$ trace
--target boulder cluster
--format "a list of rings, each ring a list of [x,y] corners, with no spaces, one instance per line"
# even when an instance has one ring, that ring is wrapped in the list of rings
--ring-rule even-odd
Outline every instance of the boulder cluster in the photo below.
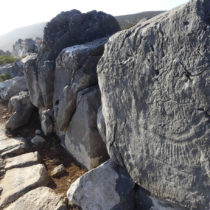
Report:
[[[42,43],[42,39],[38,37],[35,40],[31,39],[31,38],[23,40],[22,39],[18,39],[13,46],[12,55],[16,57],[21,57],[26,56],[32,53],[38,53],[38,52],[40,49]]]
[[[98,110],[101,105],[100,92],[98,86],[98,82],[96,70],[96,66],[104,51],[104,45],[108,40],[109,36],[120,30],[120,28],[115,18],[102,12],[98,12],[94,11],[86,13],[82,13],[76,10],[63,12],[51,20],[46,26],[43,41],[43,45],[38,54],[30,55],[24,66],[24,73],[32,104],[39,109],[42,129],[45,135],[49,135],[55,131],[62,141],[62,143],[68,152],[78,161],[88,169],[91,169],[97,166],[108,158],[105,145],[97,129],[97,114]]]
[[[34,107],[38,108],[43,133],[48,136],[55,132],[60,139],[62,146],[81,164],[90,170],[71,185],[67,193],[68,200],[86,210],[100,209],[105,210],[131,209],[145,210],[164,209],[168,210],[177,209],[194,209],[210,210],[210,52],[210,0],[191,0],[190,2],[148,20],[143,20],[130,29],[121,31],[119,25],[113,16],[104,13],[93,11],[86,13],[82,13],[76,10],[61,13],[51,20],[45,27],[42,47],[37,54],[32,54],[24,59],[24,76],[28,92],[22,92],[10,99],[10,109],[13,114],[7,124],[8,129],[14,129],[24,124],[28,119]],[[55,175],[64,171],[62,165],[55,170]]]

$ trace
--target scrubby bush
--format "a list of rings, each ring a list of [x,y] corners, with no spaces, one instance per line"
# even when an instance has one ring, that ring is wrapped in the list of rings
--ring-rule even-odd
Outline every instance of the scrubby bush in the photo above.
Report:
[[[0,65],[9,63],[13,63],[18,59],[13,57],[12,56],[6,55],[5,55],[0,55]]]
[[[11,79],[11,76],[7,74],[0,74],[0,82],[2,82],[6,80]]]

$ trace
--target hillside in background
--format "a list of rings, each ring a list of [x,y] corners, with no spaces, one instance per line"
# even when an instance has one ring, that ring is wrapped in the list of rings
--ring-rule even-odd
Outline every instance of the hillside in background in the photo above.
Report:
[[[42,38],[43,34],[43,30],[46,24],[46,22],[42,22],[42,23],[35,24],[24,27],[18,28],[11,31],[6,34],[0,36],[0,49],[5,50],[3,51],[10,50],[11,52],[13,44],[19,39],[33,38],[40,37]],[[118,21],[122,29],[128,28],[134,25],[140,20],[145,18],[148,19],[153,17],[161,13],[163,11],[146,11],[148,12],[143,12],[135,14],[126,15],[120,16],[116,16],[116,18]]]
[[[116,16],[116,18],[120,25],[122,29],[125,29],[130,27],[136,24],[142,19],[149,19],[165,11],[147,11],[145,12],[138,13],[136,14],[132,14],[120,16]]]
[[[11,31],[6,34],[0,36],[0,49],[5,50],[3,51],[9,50],[11,51],[14,44],[18,39],[22,39],[31,38],[35,39],[37,37],[41,37],[42,39],[43,34],[43,30],[46,24],[46,22],[41,22],[43,23],[39,23],[23,27],[15,29]]]

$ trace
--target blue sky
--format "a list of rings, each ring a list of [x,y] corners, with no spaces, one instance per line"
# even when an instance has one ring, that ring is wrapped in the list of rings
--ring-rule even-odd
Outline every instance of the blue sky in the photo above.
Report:
[[[45,21],[49,21],[51,19],[56,15],[62,11],[65,11],[73,9],[77,9],[83,12],[86,12],[92,10],[99,10],[114,15],[120,15],[137,13],[139,12],[153,10],[168,10],[181,4],[188,2],[188,0],[125,0],[75,0],[14,0],[1,0],[0,15],[0,35],[5,33],[15,28],[33,24]]]

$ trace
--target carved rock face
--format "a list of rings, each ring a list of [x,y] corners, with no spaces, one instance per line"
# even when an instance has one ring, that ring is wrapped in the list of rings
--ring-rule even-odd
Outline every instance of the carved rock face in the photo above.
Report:
[[[123,31],[111,37],[106,46],[104,54],[98,65],[98,75],[102,98],[102,108],[106,126],[106,143],[110,156],[124,166],[136,182],[154,194],[180,203],[188,207],[198,209],[210,209],[210,164],[209,160],[210,154],[210,48],[210,23],[209,19],[210,11],[210,2],[206,0],[199,1],[195,0],[147,21],[141,23],[127,31]]]

